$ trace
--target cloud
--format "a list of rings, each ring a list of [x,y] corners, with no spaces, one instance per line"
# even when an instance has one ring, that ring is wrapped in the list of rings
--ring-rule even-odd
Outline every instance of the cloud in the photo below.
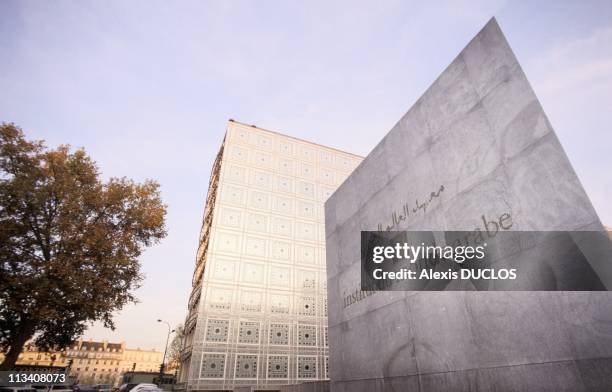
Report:
[[[553,48],[544,56],[537,59],[533,65],[539,81],[540,93],[544,95],[565,94],[574,89],[585,90],[585,88],[607,89],[612,83],[612,27],[596,29],[590,36],[561,44]]]

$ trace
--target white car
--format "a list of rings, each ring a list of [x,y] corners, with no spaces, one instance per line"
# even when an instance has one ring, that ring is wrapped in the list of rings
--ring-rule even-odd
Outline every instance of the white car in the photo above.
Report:
[[[33,388],[29,387],[15,387],[3,386],[5,387],[0,387],[0,392],[37,392],[37,390]]]
[[[47,392],[73,392],[72,386],[60,384],[50,386],[47,390]]]
[[[124,384],[120,387],[119,391],[122,392],[158,392],[162,391],[158,386],[154,384],[144,383],[140,383],[135,385],[133,384]]]

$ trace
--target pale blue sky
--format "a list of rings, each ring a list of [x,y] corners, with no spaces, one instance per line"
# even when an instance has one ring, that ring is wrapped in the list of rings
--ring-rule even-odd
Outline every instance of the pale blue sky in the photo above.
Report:
[[[158,317],[176,324],[184,319],[210,167],[229,117],[365,156],[458,53],[492,16],[496,16],[544,107],[602,220],[612,226],[612,131],[612,2],[460,1],[439,2],[379,1],[311,2],[285,1],[199,1],[195,2],[119,1],[1,1],[0,6],[0,121],[12,121],[23,127],[31,138],[45,138],[52,147],[62,143],[85,147],[98,163],[105,176],[126,176],[141,180],[152,177],[161,183],[163,198],[169,206],[167,239],[141,257],[146,280],[137,293],[141,303],[126,308],[117,318],[118,329],[113,333],[95,325],[84,338],[126,340],[129,346],[164,349],[165,327],[155,322]]]

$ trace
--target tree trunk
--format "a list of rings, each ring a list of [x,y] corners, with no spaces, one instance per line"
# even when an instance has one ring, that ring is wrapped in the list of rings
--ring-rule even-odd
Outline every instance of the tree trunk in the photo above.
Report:
[[[26,317],[22,317],[19,329],[14,338],[10,340],[9,349],[5,356],[4,361],[0,365],[0,371],[6,371],[13,370],[16,362],[25,344],[34,334],[34,324]]]

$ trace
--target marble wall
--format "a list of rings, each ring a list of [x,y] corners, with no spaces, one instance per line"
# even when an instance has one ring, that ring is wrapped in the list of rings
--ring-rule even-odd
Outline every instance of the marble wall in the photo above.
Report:
[[[607,292],[360,292],[360,231],[390,227],[394,230],[474,230],[510,214],[512,230],[604,230],[542,108],[494,18],[475,37],[330,198],[325,204],[329,315],[330,373],[332,391],[461,391],[484,390],[513,391],[579,391],[608,390],[612,384],[612,295]],[[406,206],[415,207],[405,221],[395,222],[392,215]]]

